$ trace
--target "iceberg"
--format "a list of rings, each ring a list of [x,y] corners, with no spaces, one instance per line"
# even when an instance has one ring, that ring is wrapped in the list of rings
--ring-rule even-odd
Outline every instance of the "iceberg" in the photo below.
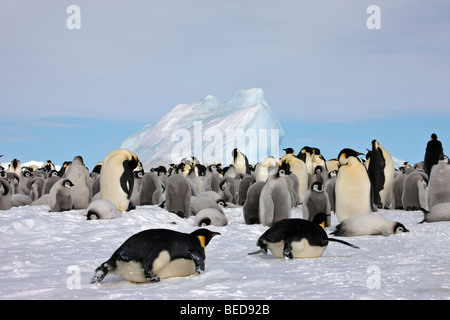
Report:
[[[208,95],[199,102],[178,105],[160,119],[155,125],[147,124],[139,131],[133,134],[122,142],[121,147],[128,149],[137,155],[146,169],[161,165],[180,162],[183,158],[190,159],[194,157],[204,164],[210,164],[217,162],[227,165],[232,162],[232,149],[237,148],[247,156],[249,163],[253,164],[263,160],[268,156],[279,157],[281,143],[285,133],[280,123],[265,100],[263,90],[259,88],[244,90],[237,90],[227,101],[221,101],[212,95]]]

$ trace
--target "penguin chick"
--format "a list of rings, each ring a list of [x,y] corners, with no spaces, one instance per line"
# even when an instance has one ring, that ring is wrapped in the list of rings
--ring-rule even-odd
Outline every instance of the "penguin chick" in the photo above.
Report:
[[[330,241],[336,242],[350,246],[354,248],[360,248],[356,246],[344,241],[328,237],[324,229],[324,224],[326,220],[326,216],[324,213],[316,214],[314,221],[310,221],[296,218],[288,219],[284,219],[277,222],[270,228],[266,232],[261,235],[257,242],[257,246],[261,249],[251,254],[262,252],[266,254],[268,249],[277,257],[286,259],[301,258],[313,258],[322,256]]]
[[[122,215],[118,210],[117,206],[109,200],[105,199],[99,199],[91,202],[88,207],[85,213],[87,220],[110,219],[118,218]]]
[[[424,219],[419,223],[430,222],[450,221],[450,202],[443,202],[435,205],[431,207],[429,211],[425,210],[426,209],[421,209],[424,214]]]
[[[398,222],[389,220],[385,218],[375,214],[367,213],[369,214],[361,214],[353,216],[346,219],[341,223],[336,226],[336,230],[331,233],[336,236],[350,237],[353,236],[380,235],[387,236],[394,234],[404,232],[409,232],[404,225]]]
[[[205,248],[212,238],[220,233],[201,228],[189,234],[166,229],[150,229],[135,234],[126,240],[113,254],[107,261],[103,263],[96,269],[95,274],[90,283],[100,283],[108,273],[111,272],[133,282],[157,282],[164,278],[186,276],[196,273],[200,273],[204,271],[205,267]]]
[[[216,226],[226,226],[228,222],[226,217],[223,213],[218,210],[214,208],[207,208],[200,210],[197,214],[194,219],[194,225],[199,227],[211,225]]]
[[[50,212],[58,212],[72,210],[73,204],[71,192],[74,185],[71,180],[67,179],[62,179],[53,185],[50,191],[50,197],[49,202],[50,208]]]
[[[7,210],[11,209],[12,205],[11,194],[11,188],[9,183],[8,180],[4,179],[5,178],[0,178],[0,210]]]

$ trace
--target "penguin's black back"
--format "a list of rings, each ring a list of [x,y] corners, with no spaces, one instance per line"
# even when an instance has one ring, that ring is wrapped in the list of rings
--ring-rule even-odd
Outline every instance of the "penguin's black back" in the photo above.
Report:
[[[276,243],[283,240],[286,242],[299,241],[305,237],[312,246],[326,246],[328,243],[328,238],[326,233],[322,227],[317,223],[297,218],[292,218],[290,219],[284,219],[277,222],[260,237],[257,244],[258,246],[264,240],[271,243]]]
[[[115,266],[117,261],[123,261],[128,262],[133,260],[143,262],[147,259],[155,259],[161,251],[166,250],[169,252],[171,260],[182,258],[188,259],[189,257],[188,251],[197,250],[201,255],[204,260],[205,257],[204,250],[198,239],[195,235],[183,233],[167,229],[148,229],[135,234],[129,238],[118,248],[107,262],[110,265]]]

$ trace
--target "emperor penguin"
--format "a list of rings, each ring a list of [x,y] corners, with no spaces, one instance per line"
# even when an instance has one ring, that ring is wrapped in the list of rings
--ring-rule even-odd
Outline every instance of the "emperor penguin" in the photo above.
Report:
[[[281,163],[285,163],[289,165],[290,170],[291,174],[297,175],[298,181],[298,191],[297,189],[298,197],[298,201],[300,204],[303,203],[305,195],[308,189],[309,185],[309,176],[306,165],[304,161],[299,159],[292,154],[286,154],[281,158]]]
[[[48,172],[45,179],[43,189],[43,194],[47,194],[49,193],[52,186],[58,181],[59,181],[60,177],[57,170],[53,170],[49,172]]]
[[[31,171],[27,170],[23,170],[20,175],[18,188],[16,189],[16,193],[19,194],[30,195],[30,191],[29,186],[30,183],[34,177],[34,175]]]
[[[259,217],[259,213],[260,195],[263,188],[266,182],[264,181],[257,181],[248,188],[246,200],[243,206],[243,210],[244,220],[246,224],[259,224],[260,222]]]
[[[330,234],[337,236],[348,237],[357,236],[380,235],[387,236],[394,234],[405,232],[409,232],[404,225],[396,221],[392,221],[385,218],[379,215],[371,213],[367,213],[365,214],[361,214],[349,217],[336,226],[336,229]]]
[[[312,174],[315,175],[316,173],[316,167],[318,166],[322,166],[325,170],[326,172],[327,168],[326,165],[326,161],[321,152],[319,148],[313,147],[312,150],[313,151],[311,160],[312,164]]]
[[[314,181],[319,181],[323,183],[324,185],[328,177],[328,173],[327,170],[324,165],[316,165],[314,171]]]
[[[215,208],[207,208],[200,210],[196,215],[194,219],[194,225],[200,227],[212,225],[215,226],[226,226],[228,223],[227,219],[223,212],[222,212]]]
[[[297,158],[301,159],[305,164],[306,165],[307,173],[309,174],[313,174],[313,164],[312,162],[314,150],[310,147],[308,146],[304,146],[297,155]]]
[[[10,184],[9,184],[8,180],[4,178],[0,178],[0,210],[7,210],[11,209],[12,205],[12,202],[11,197],[12,197]]]
[[[187,179],[181,174],[172,174],[167,178],[166,183],[165,198],[165,202],[166,210],[170,212],[174,213],[183,218],[188,218],[190,215],[190,204],[192,193],[191,189],[191,185]]]
[[[422,209],[422,210],[424,214],[424,219],[419,223],[429,222],[433,222],[450,221],[450,202],[443,202],[435,205],[431,207],[429,211]]]
[[[74,185],[71,180],[64,178],[58,181],[58,182],[54,184],[50,191],[49,196],[49,200],[50,212],[56,212],[67,211],[71,210],[73,206],[73,202],[71,192],[72,194],[72,189]]]
[[[220,188],[219,185],[220,175],[218,171],[218,168],[216,164],[211,164],[213,165],[208,166],[206,170],[204,179],[203,180],[202,192],[208,191],[212,191],[219,192]]]
[[[205,248],[213,237],[220,234],[204,228],[200,228],[190,233],[184,233],[167,229],[151,229],[142,231],[128,238],[112,255],[109,259],[101,264],[95,271],[95,275],[91,280],[91,284],[100,283],[109,272],[113,273],[122,277],[129,281],[138,283],[147,282],[158,282],[162,279],[173,277],[183,277],[198,273],[202,273],[205,269]]]
[[[130,202],[132,206],[136,206],[141,205],[141,195],[142,183],[144,175],[144,171],[142,170],[137,170],[139,171],[134,170],[133,172],[134,178],[134,183],[131,198],[130,197]],[[99,185],[99,178],[98,180],[98,187]],[[95,194],[94,191],[93,194]]]
[[[226,177],[221,178],[219,184],[220,189],[219,193],[221,196],[221,198],[227,202],[234,204],[237,204],[238,187],[235,179],[227,176],[224,176]]]
[[[258,181],[266,181],[269,175],[268,171],[270,167],[278,166],[279,162],[272,156],[268,156],[261,162],[256,165],[255,170],[255,180]]]
[[[358,247],[345,241],[328,237],[324,229],[324,223],[327,217],[322,213],[317,215],[313,221],[295,218],[281,220],[277,222],[260,236],[256,245],[260,247],[260,250],[250,254],[262,252],[266,254],[269,249],[273,255],[279,258],[289,259],[300,258],[312,258],[321,257],[326,249],[330,241],[340,243],[358,249]]]
[[[442,145],[441,141],[439,141],[437,136],[434,132],[431,136],[431,140],[427,143],[424,159],[424,170],[427,175],[430,176],[432,168],[433,165],[437,164],[441,156],[444,154]]]
[[[338,221],[340,222],[349,217],[358,214],[370,213],[373,212],[372,203],[372,198],[371,183],[366,168],[361,162],[358,156],[363,154],[349,148],[341,150],[338,157],[340,165],[336,180],[335,189],[335,211]]]
[[[214,209],[218,211],[222,214],[224,214],[222,207],[218,202],[218,201],[214,200],[209,197],[198,195],[200,196],[191,196],[190,207],[191,205],[190,212],[192,216],[194,216],[198,214],[201,210],[210,208]]]
[[[261,191],[259,202],[259,217],[260,223],[264,226],[272,226],[277,221],[290,218],[291,208],[291,196],[288,188],[288,184],[284,176],[284,170],[279,170],[279,167],[272,167],[269,172],[269,177]]]
[[[237,204],[242,206],[245,202],[247,197],[247,192],[251,185],[255,183],[256,182],[255,178],[249,175],[247,175],[241,180],[238,187],[238,191]]]
[[[141,185],[140,198],[140,205],[157,205],[161,204],[164,200],[163,199],[163,191],[160,180],[155,172],[146,172],[143,176]]]
[[[408,174],[404,182],[404,186],[402,196],[402,205],[404,210],[409,211],[425,209],[427,208],[427,193],[426,189],[428,184],[428,177],[426,173],[422,171],[417,170],[413,172]]]
[[[326,181],[324,185],[325,190],[328,196],[331,211],[335,213],[335,186],[338,170],[333,170],[328,173],[328,175]]]
[[[450,202],[450,166],[449,157],[442,155],[438,163],[432,167],[431,173],[429,177],[428,194],[428,208],[431,208],[437,204],[446,202]]]
[[[43,194],[43,190],[44,182],[45,182],[44,178],[38,177],[34,177],[30,182],[29,186],[30,192],[30,196],[33,201],[34,201],[40,198]]]
[[[387,208],[390,202],[391,197],[390,193],[395,174],[395,170],[393,158],[385,148],[379,144],[377,140],[371,141],[372,148],[370,152],[370,160],[367,169],[372,186],[374,204],[379,208]]]
[[[130,203],[134,182],[133,170],[138,166],[139,161],[136,155],[132,152],[126,149],[117,149],[107,155],[102,162],[102,168],[100,174],[100,187],[101,197],[104,199],[108,199],[116,205],[119,211],[127,211],[131,209]]]
[[[233,161],[232,163],[235,168],[237,173],[250,174],[250,169],[248,160],[246,155],[242,153],[239,149],[235,148],[232,152],[233,157]]]
[[[88,220],[111,219],[117,218],[121,216],[121,212],[119,212],[115,204],[109,200],[103,199],[99,199],[91,202],[88,207],[84,212]]]
[[[390,203],[391,209],[403,209],[402,199],[405,181],[408,174],[412,172],[417,171],[411,167],[403,167],[405,168],[400,168],[400,172],[395,178],[392,184],[391,189],[391,199]]]
[[[325,213],[326,217],[326,222],[325,226],[328,227],[331,225],[331,207],[327,192],[324,189],[324,184],[320,181],[315,181],[310,187],[307,193],[306,193],[302,208],[303,214],[303,219],[313,221],[315,216],[320,213]]]
[[[84,163],[82,156],[76,156],[73,160],[71,165],[69,169],[65,172],[64,178],[69,179],[74,185],[72,191],[73,209],[86,209],[89,205],[92,200],[92,189],[90,179],[90,174]]]
[[[7,168],[6,172],[13,172],[20,176],[22,171],[21,162],[17,159],[13,159],[10,163],[8,169]]]

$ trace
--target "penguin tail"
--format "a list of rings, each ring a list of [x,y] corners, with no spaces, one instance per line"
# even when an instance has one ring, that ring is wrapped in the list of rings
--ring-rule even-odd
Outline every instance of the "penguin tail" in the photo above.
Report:
[[[336,242],[349,246],[356,249],[361,249],[357,246],[342,240],[331,238],[326,239],[329,241]]]

